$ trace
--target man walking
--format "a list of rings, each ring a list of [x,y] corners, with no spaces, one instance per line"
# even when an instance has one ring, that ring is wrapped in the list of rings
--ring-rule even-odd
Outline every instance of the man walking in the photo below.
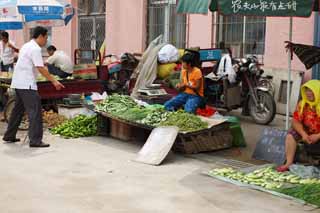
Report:
[[[3,140],[9,143],[13,143],[21,140],[15,137],[25,111],[27,112],[29,123],[29,131],[30,147],[48,147],[51,145],[42,142],[43,133],[42,118],[42,110],[40,97],[37,91],[37,87],[36,80],[38,72],[39,72],[51,82],[57,90],[64,88],[63,85],[52,77],[44,66],[41,51],[41,47],[45,47],[48,38],[47,29],[42,27],[36,27],[34,30],[32,40],[25,44],[23,46],[20,51],[19,57],[13,74],[11,88],[14,88],[16,93],[16,101],[10,117],[7,130],[4,135]]]

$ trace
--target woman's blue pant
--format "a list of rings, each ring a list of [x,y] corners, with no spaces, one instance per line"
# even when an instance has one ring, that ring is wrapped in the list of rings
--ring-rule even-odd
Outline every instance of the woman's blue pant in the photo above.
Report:
[[[181,93],[176,96],[168,101],[164,104],[166,110],[171,111],[173,111],[183,106],[184,104],[184,110],[189,113],[195,113],[197,108],[199,107],[201,103],[202,97],[195,95],[188,94],[184,93]]]

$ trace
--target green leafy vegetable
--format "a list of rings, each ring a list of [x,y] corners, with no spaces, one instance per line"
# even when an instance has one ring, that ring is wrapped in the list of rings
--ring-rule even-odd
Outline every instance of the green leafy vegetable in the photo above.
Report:
[[[97,116],[91,116],[79,115],[73,119],[69,120],[54,128],[50,130],[52,134],[57,134],[63,136],[67,138],[75,138],[93,136],[97,134]]]
[[[177,126],[181,132],[190,132],[197,131],[208,128],[208,123],[207,123],[203,121],[198,117],[194,115],[180,110],[180,111],[170,113],[167,119],[159,123],[161,124],[158,125],[163,126]]]

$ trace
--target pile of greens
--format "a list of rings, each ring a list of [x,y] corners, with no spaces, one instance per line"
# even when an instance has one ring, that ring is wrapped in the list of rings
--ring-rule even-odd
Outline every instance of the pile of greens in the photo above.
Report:
[[[320,207],[320,181],[319,183],[307,184],[303,184],[290,188],[285,188],[278,190],[278,192],[297,198],[305,201],[308,203],[315,205],[319,207]]]
[[[109,113],[111,115],[125,120],[140,123],[146,125],[155,127],[162,126],[178,126],[181,132],[191,132],[200,130],[208,128],[208,123],[204,122],[198,117],[192,114],[183,111],[173,112],[169,112],[165,110],[163,106],[151,106],[147,107],[139,106],[131,97],[123,95],[114,94],[110,96],[101,103],[95,106],[97,111]]]
[[[207,123],[203,121],[198,117],[192,114],[184,112],[185,111],[180,110],[179,111],[170,113],[168,116],[169,117],[165,120],[160,122],[159,126],[177,126],[181,132],[190,132],[197,131],[208,128],[208,123]]]
[[[129,109],[121,114],[118,115],[118,117],[122,118],[122,119],[130,121],[134,121],[138,122],[143,119],[147,117],[152,111],[149,109],[141,107],[135,107],[130,109]]]
[[[281,188],[284,184],[288,183],[295,184],[299,183],[300,179],[298,176],[288,173],[279,173],[271,167],[266,167],[268,168],[259,169],[247,174],[236,170],[231,168],[215,169],[209,172],[209,174],[225,177],[230,179],[249,184],[263,187],[267,189],[272,189]]]
[[[142,120],[138,121],[139,123],[144,124],[150,126],[159,126],[161,122],[163,122],[167,120],[171,112],[165,111],[167,110],[162,109],[158,108],[160,109],[152,109],[150,113],[144,118]]]
[[[122,113],[132,108],[138,107],[138,105],[131,97],[124,95],[122,95],[114,94],[105,99],[104,101],[96,105],[95,108],[97,111],[106,112],[111,114],[117,116],[121,115]]]
[[[74,118],[63,123],[54,128],[50,129],[51,133],[60,135],[66,138],[75,138],[93,136],[97,134],[97,116],[91,116],[79,115]]]
[[[259,169],[249,173],[246,173],[230,168],[215,169],[209,172],[209,176],[217,176],[224,177],[229,179],[238,181],[244,183],[262,187],[266,189],[274,191],[296,198],[306,201],[306,202],[320,207],[320,180],[315,178],[311,179],[303,179],[289,172],[280,173],[276,171],[273,167],[268,167]]]

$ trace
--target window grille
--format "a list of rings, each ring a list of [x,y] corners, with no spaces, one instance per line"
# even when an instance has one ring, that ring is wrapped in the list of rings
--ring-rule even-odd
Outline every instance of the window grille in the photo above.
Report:
[[[259,56],[263,61],[263,56],[265,52],[266,17],[242,16],[227,16],[217,15],[215,21],[213,21],[216,34],[216,43],[212,45],[220,48],[220,45],[224,45],[227,48],[232,48],[234,57],[241,57],[252,54]]]
[[[78,14],[82,15],[97,14],[105,13],[106,9],[106,1],[104,0],[79,0],[78,3]]]
[[[105,39],[105,35],[106,19],[105,15],[106,7],[106,0],[79,0],[78,5],[78,29],[79,37],[78,35],[79,43],[79,48],[86,49],[94,49],[99,50],[101,47]]]
[[[153,40],[160,35],[163,34],[164,38],[164,41],[170,43],[179,48],[186,48],[186,25],[187,27],[186,19],[186,15],[176,13],[176,0],[148,0],[148,8],[147,31],[147,45]]]

